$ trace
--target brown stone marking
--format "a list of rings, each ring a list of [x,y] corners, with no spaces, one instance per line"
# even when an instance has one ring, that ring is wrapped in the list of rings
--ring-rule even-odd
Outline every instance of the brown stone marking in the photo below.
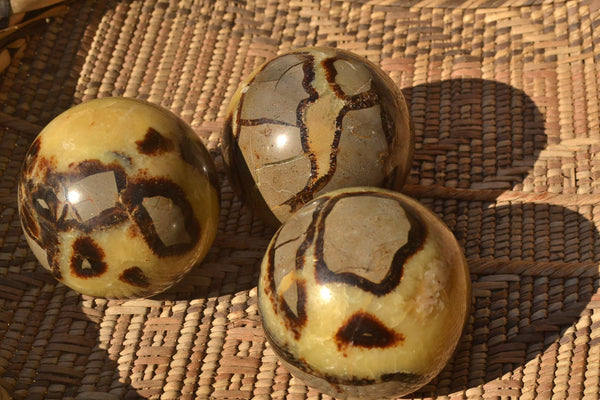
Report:
[[[144,139],[136,142],[137,147],[139,152],[146,155],[157,155],[174,150],[174,143],[169,139],[159,133],[158,131],[151,127],[149,127]]]
[[[120,280],[130,285],[145,288],[149,287],[150,285],[148,278],[140,268],[136,266],[134,266],[123,271],[123,273],[119,277]]]
[[[105,253],[101,247],[90,237],[82,237],[77,239],[73,244],[73,256],[72,254],[70,265],[72,273],[77,277],[85,279],[100,276],[105,273],[108,267],[104,260]]]
[[[337,346],[340,352],[351,346],[366,348],[386,348],[395,346],[404,341],[405,339],[403,335],[389,328],[375,316],[365,312],[357,312],[351,316],[337,332],[334,338]]]
[[[391,292],[401,283],[404,265],[410,257],[422,249],[427,235],[426,223],[421,220],[408,204],[393,196],[376,192],[345,192],[331,199],[324,208],[320,218],[315,241],[316,251],[315,271],[317,280],[321,283],[334,282],[339,282],[356,286],[377,296],[381,296]],[[407,242],[395,252],[389,269],[384,278],[379,282],[373,282],[363,277],[350,272],[335,273],[328,268],[324,258],[324,238],[326,234],[326,220],[338,201],[344,198],[366,195],[396,200],[405,211],[410,225]]]
[[[166,178],[155,178],[151,179],[139,179],[134,181],[130,181],[126,189],[122,194],[122,200],[126,206],[131,216],[141,231],[145,241],[154,253],[160,257],[164,257],[182,254],[192,249],[196,244],[200,237],[201,230],[200,225],[195,216],[193,209],[186,196],[184,191],[180,186]],[[179,207],[185,222],[184,227],[191,240],[185,243],[178,243],[168,246],[163,243],[155,229],[154,223],[150,215],[143,205],[144,198],[156,197],[154,196],[161,196],[171,200],[175,206]]]

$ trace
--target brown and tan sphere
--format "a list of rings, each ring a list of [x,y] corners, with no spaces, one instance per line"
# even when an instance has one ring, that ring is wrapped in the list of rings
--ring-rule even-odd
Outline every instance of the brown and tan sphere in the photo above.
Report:
[[[217,176],[210,154],[190,127],[172,113],[160,107],[139,100],[123,98],[102,98],[83,103],[60,114],[42,130],[29,149],[22,170],[19,185],[19,215],[28,243],[39,262],[64,284],[83,294],[113,298],[146,297],[163,291],[177,282],[205,256],[216,235],[220,210]]]
[[[270,243],[262,263],[258,287],[258,303],[265,333],[271,345],[290,372],[310,386],[335,397],[363,399],[403,396],[420,388],[437,375],[449,360],[457,346],[470,309],[470,275],[462,251],[453,235],[438,217],[416,201],[396,192],[374,188],[347,188],[327,193],[307,204],[280,227]]]
[[[225,125],[223,151],[234,188],[255,212],[274,225],[286,221],[292,213],[319,194],[340,188],[355,186],[388,186],[400,190],[410,169],[414,145],[414,136],[407,106],[403,96],[392,80],[376,65],[364,58],[350,52],[326,47],[311,47],[298,49],[278,56],[258,68],[240,86],[231,101]]]

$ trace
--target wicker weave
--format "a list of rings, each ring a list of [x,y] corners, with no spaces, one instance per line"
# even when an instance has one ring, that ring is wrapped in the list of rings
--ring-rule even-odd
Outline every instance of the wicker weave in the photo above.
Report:
[[[444,218],[464,248],[473,278],[473,310],[458,350],[445,370],[415,396],[444,398],[595,399],[600,398],[600,233],[600,91],[600,1],[499,0],[437,1],[350,0],[306,1],[245,0],[100,1],[76,0],[65,17],[53,20],[36,34],[0,78],[0,382],[15,399],[303,399],[324,397],[289,375],[265,341],[257,312],[255,287],[259,262],[273,232],[244,208],[229,186],[219,153],[221,127],[227,102],[242,78],[264,60],[283,51],[308,44],[338,46],[368,57],[387,71],[407,96],[417,135],[415,161],[406,190]],[[145,99],[169,108],[190,123],[214,156],[222,181],[222,212],[218,236],[206,260],[182,284],[153,300],[107,301],[78,295],[57,282],[37,264],[22,235],[17,214],[16,187],[20,165],[29,144],[45,123],[75,103],[103,96],[125,96]]]

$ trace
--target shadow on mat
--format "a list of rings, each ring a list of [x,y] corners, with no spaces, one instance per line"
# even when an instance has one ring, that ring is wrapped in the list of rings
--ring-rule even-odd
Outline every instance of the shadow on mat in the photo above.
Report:
[[[598,287],[598,276],[594,271],[600,260],[600,235],[592,219],[592,207],[568,208],[554,204],[497,201],[497,196],[512,190],[530,192],[539,179],[547,179],[548,160],[539,156],[559,138],[547,138],[544,115],[529,96],[522,91],[503,83],[476,79],[454,79],[404,89],[415,125],[418,147],[413,165],[422,181],[430,181],[432,185],[442,185],[475,190],[480,198],[451,200],[420,198],[424,202],[452,201],[448,215],[440,215],[454,232],[468,259],[479,265],[473,273],[473,307],[470,320],[455,356],[438,377],[415,395],[426,397],[444,395],[491,383],[507,374],[524,368],[526,364],[549,351],[554,351],[558,341],[574,340],[572,335],[565,337],[565,331],[577,323]],[[216,241],[217,251],[191,274],[201,281],[202,276],[212,284],[201,293],[230,294],[255,287],[261,259],[270,236],[263,234],[245,243],[236,241],[234,237],[220,232]],[[193,293],[193,281],[182,284],[176,291]],[[489,267],[481,267],[486,263],[497,265],[499,270],[524,272],[497,272]]]
[[[496,196],[506,191],[531,190],[537,175],[545,177],[544,162],[539,156],[552,140],[546,136],[544,116],[531,98],[522,91],[499,82],[476,79],[454,79],[403,89],[415,124],[418,147],[413,165],[419,177],[429,179],[432,185],[444,185],[452,181],[454,187],[476,190],[484,199],[456,200],[449,215],[440,215],[455,234],[470,261],[481,264],[489,261],[506,270],[519,268],[532,273],[503,273],[491,271],[473,273],[473,306],[470,320],[456,354],[447,367],[433,382],[417,392],[417,396],[432,397],[449,394],[492,382],[510,372],[520,369],[562,340],[567,329],[577,323],[598,286],[597,276],[590,272],[576,273],[576,269],[594,268],[600,261],[600,235],[591,219],[591,208],[586,215],[560,205],[496,202]],[[156,298],[170,300],[202,296],[229,295],[256,286],[259,265],[270,236],[263,233],[239,242],[235,236],[219,231],[213,252],[178,287]],[[242,207],[239,211],[241,218],[251,218]],[[439,201],[424,196],[421,201]],[[536,175],[533,170],[537,168],[542,171]]]
[[[499,82],[476,79],[454,79],[403,89],[414,119],[418,146],[413,167],[433,185],[444,185],[451,181],[457,188],[479,189],[479,193],[493,198],[482,200],[452,200],[451,215],[442,215],[465,250],[467,259],[482,264],[488,261],[507,271],[512,266],[532,273],[478,273],[473,274],[473,306],[470,319],[456,354],[445,370],[431,383],[414,395],[426,397],[453,393],[488,383],[516,370],[549,351],[555,351],[558,341],[574,341],[575,333],[565,337],[565,331],[577,323],[598,287],[597,265],[600,261],[600,235],[592,219],[592,206],[581,208],[587,215],[559,205],[519,202],[495,202],[494,195],[505,190],[531,190],[536,178],[546,179],[547,162],[539,156],[556,138],[548,138],[545,131],[544,115],[529,96],[520,90]],[[585,377],[582,373],[578,382],[570,381],[572,385],[582,385]],[[520,391],[517,385],[512,392]]]

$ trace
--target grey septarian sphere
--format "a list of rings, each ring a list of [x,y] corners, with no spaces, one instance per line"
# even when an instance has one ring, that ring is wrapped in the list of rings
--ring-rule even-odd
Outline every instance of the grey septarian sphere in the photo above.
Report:
[[[227,114],[223,140],[223,151],[234,188],[250,208],[275,226],[288,219],[292,213],[320,194],[343,187],[370,186],[401,188],[410,170],[414,145],[414,136],[407,106],[402,94],[391,79],[375,64],[351,52],[325,47],[312,47],[297,49],[275,57],[258,68],[242,83],[232,98]]]

